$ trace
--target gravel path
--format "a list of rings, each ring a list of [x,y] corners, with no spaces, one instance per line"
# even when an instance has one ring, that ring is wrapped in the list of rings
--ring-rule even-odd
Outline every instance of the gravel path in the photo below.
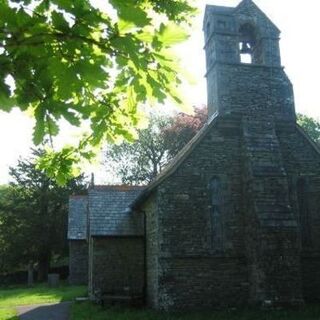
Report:
[[[17,307],[16,309],[20,320],[68,320],[70,310],[71,302],[61,302],[63,303],[52,304],[30,305]]]

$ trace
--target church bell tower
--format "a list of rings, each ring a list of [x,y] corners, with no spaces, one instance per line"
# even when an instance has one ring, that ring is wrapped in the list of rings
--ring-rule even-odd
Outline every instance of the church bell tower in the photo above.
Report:
[[[222,115],[234,112],[249,115],[258,116],[273,115],[277,120],[290,121],[295,121],[295,116],[292,86],[281,65],[279,42],[280,31],[266,15],[250,0],[243,0],[236,8],[207,5],[205,13],[203,28],[205,39],[205,46],[207,73],[206,71],[208,98],[208,109],[209,117],[216,113]]]
[[[207,6],[204,19],[205,49],[206,54],[208,99],[208,121],[217,116],[222,123],[231,123],[241,136],[242,152],[242,176],[244,209],[243,210],[243,222],[245,226],[245,241],[249,283],[250,301],[255,304],[273,305],[302,302],[300,272],[299,224],[291,206],[288,174],[285,169],[281,144],[278,135],[279,130],[294,130],[296,119],[292,86],[281,65],[279,42],[280,31],[262,11],[250,0],[243,0],[237,7]],[[228,135],[233,134],[229,128]]]

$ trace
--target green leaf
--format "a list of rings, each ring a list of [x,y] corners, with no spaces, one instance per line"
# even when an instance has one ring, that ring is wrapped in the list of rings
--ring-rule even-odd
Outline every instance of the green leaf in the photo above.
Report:
[[[72,97],[73,92],[77,92],[76,87],[80,81],[74,68],[66,63],[62,62],[56,58],[52,58],[48,67],[50,73],[55,79],[55,85],[56,95],[61,99],[67,99]]]
[[[57,123],[52,117],[48,116],[46,118],[46,127],[48,132],[47,133],[51,136],[56,136],[59,132],[59,125],[58,127]]]
[[[7,1],[1,1],[0,3],[1,7],[0,14],[0,21],[2,22],[6,21],[6,23],[10,25],[14,25],[17,21],[16,20],[16,10],[12,8],[9,7]]]
[[[51,17],[52,17],[52,21],[55,28],[59,30],[65,31],[69,30],[69,25],[65,19],[62,13],[61,13],[54,11],[53,10]]]
[[[152,19],[148,18],[147,13],[143,10],[137,6],[137,4],[135,0],[125,0],[127,1],[119,0],[110,0],[111,5],[116,9],[119,17],[122,20],[130,22],[139,27],[143,27],[149,24],[151,20]]]
[[[8,85],[3,82],[0,81],[0,110],[6,111],[6,112],[10,111],[15,104],[15,99],[11,97],[10,96],[10,90]]]
[[[163,43],[164,46],[171,46],[182,42],[186,40],[189,36],[185,29],[182,27],[174,23],[169,23],[165,25],[161,24],[159,33],[158,34],[158,40]]]
[[[16,21],[18,26],[21,27],[22,27],[26,25],[30,22],[31,17],[22,9],[19,9],[16,13]]]
[[[152,43],[154,39],[154,30],[155,29],[146,27],[142,31],[137,33],[136,38],[137,38],[142,41],[148,43]]]
[[[94,61],[91,63],[87,61],[80,61],[79,63],[75,65],[75,73],[77,72],[81,75],[82,79],[83,80],[87,82],[90,86],[95,87],[103,87],[106,80],[108,76],[104,69],[102,67],[101,69],[101,64],[97,63]]]
[[[126,34],[126,33],[131,31],[135,26],[135,24],[133,22],[120,19],[119,18],[118,25],[118,29],[121,35],[122,34]]]
[[[75,126],[80,126],[80,120],[77,115],[73,112],[68,110],[68,109],[63,108],[62,110],[61,108],[61,113],[66,120],[71,124]]]
[[[137,128],[140,124],[137,105],[141,102],[151,104],[156,101],[164,102],[171,95],[176,101],[180,102],[179,96],[170,89],[177,85],[177,69],[163,50],[187,38],[183,28],[172,23],[159,27],[159,21],[186,22],[190,14],[190,8],[185,6],[185,0],[170,1],[154,0],[110,0],[111,5],[117,12],[117,18],[110,12],[103,12],[91,5],[91,0],[45,0],[37,1],[25,0],[0,1],[0,29],[4,33],[2,41],[3,51],[0,55],[0,108],[9,111],[15,103],[22,110],[29,108],[33,110],[36,123],[33,134],[33,142],[40,145],[48,134],[54,135],[58,133],[58,121],[62,117],[75,126],[80,126],[86,119],[90,125],[88,137],[90,144],[100,146],[103,140],[118,141],[122,137],[133,140]],[[75,150],[52,157],[47,162],[47,172],[54,176],[60,175],[60,182],[75,170],[81,158],[90,157],[90,152]],[[13,97],[5,82],[6,74],[13,74],[16,86]],[[23,4],[34,3],[31,10]],[[11,1],[15,2],[15,6],[11,7]]]
[[[33,133],[33,142],[35,145],[39,145],[42,141],[45,135],[45,128],[44,119],[42,118],[38,118],[40,119],[37,119],[36,125],[35,125]]]
[[[158,102],[163,103],[166,97],[167,97],[165,93],[163,91],[162,85],[152,77],[149,74],[147,77],[148,84],[149,82],[152,88],[153,96],[157,98]]]
[[[74,6],[74,1],[66,0],[54,0],[54,3],[60,7],[60,8],[65,10],[67,11],[71,11]]]

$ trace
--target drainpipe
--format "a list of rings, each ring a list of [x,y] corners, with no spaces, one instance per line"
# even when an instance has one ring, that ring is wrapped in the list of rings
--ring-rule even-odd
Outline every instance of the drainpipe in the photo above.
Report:
[[[142,211],[143,216],[144,230],[143,236],[144,248],[144,266],[143,264],[144,272],[144,277],[143,296],[143,300],[145,306],[147,303],[147,251],[146,244],[147,246],[146,239],[147,239],[146,234],[146,212],[144,211]]]

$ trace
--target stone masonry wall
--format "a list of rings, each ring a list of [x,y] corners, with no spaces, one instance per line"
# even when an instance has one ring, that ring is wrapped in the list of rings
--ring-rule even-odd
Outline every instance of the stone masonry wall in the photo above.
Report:
[[[306,301],[320,301],[320,155],[305,136],[295,127],[278,124],[277,133],[280,142],[285,168],[289,178],[288,178],[290,189],[290,196],[293,210],[299,222],[300,231],[301,255],[301,270],[303,293]],[[297,186],[298,182],[301,178],[306,180],[306,193],[303,198],[305,202],[305,210],[304,214],[299,207],[299,192],[301,193]]]
[[[146,296],[146,301],[148,306],[153,307],[157,307],[158,303],[158,244],[159,246],[158,239],[158,225],[157,202],[156,193],[154,193],[148,200],[145,205],[144,210],[146,217],[146,260],[146,282],[147,280],[146,289],[147,289]]]
[[[95,293],[99,291],[103,293],[121,294],[128,292],[131,294],[142,294],[144,290],[144,239],[141,237],[107,237],[95,238],[94,236],[92,248],[93,252],[92,271],[92,292]]]
[[[159,262],[159,308],[166,310],[200,310],[224,307],[244,306],[247,302],[248,289],[247,274],[247,266],[245,257],[206,256],[200,256],[198,257],[175,257],[161,258]]]
[[[320,299],[320,257],[319,252],[314,254],[309,253],[307,254],[303,254],[301,261],[302,269],[301,268],[302,280],[302,288],[305,301],[309,303],[319,303]]]
[[[208,106],[209,120],[215,114],[219,114],[200,135],[200,140],[194,139],[174,161],[166,176],[160,177],[150,203],[141,209],[154,206],[146,215],[148,229],[158,231],[147,251],[150,268],[150,280],[158,279],[155,286],[148,285],[149,297],[153,296],[153,306],[160,309],[171,310],[232,306],[252,303],[261,305],[298,304],[306,300],[317,300],[320,296],[320,154],[296,125],[293,90],[291,83],[281,66],[279,46],[279,30],[252,1],[243,1],[235,8],[212,6],[206,8],[204,27],[207,64]],[[252,64],[240,63],[239,43],[244,48],[251,49]]]
[[[262,118],[265,116],[273,115],[276,120],[294,121],[295,117],[293,95],[292,85],[281,67],[270,67],[258,65],[234,64],[218,64],[214,69],[215,76],[212,81],[216,81],[216,92],[211,92],[208,97],[215,97],[215,101],[208,101],[209,106],[215,102],[218,106],[220,115],[230,112],[240,112],[249,116]]]
[[[298,221],[294,214],[290,203],[288,179],[284,168],[280,145],[276,134],[273,116],[266,116],[262,119],[258,116],[252,118],[245,116],[242,121],[243,134],[244,174],[246,179],[244,184],[245,196],[247,202],[246,209],[246,242],[250,281],[250,302],[257,304],[292,304],[302,301],[300,265],[300,254]]]
[[[217,122],[215,126],[196,147],[186,160],[181,164],[174,174],[163,182],[158,188],[158,205],[159,259],[158,263],[159,293],[158,308],[169,310],[204,308],[210,308],[225,305],[240,305],[247,301],[248,295],[248,279],[244,243],[244,226],[242,196],[241,136],[239,122],[239,118],[231,116]],[[216,231],[212,218],[213,211],[210,190],[210,182],[213,177],[217,177],[221,182],[220,199],[220,210],[222,229],[222,237],[217,244],[216,239],[213,235]]]
[[[212,177],[219,177],[222,182],[221,187],[221,214],[223,227],[223,254],[240,256],[245,254],[243,231],[244,231],[243,217],[242,176],[241,135],[239,123],[240,119],[236,116],[230,116],[218,121],[188,157],[171,176],[160,185],[158,190],[159,218],[158,226],[159,232],[159,247],[162,256],[179,255],[193,256],[217,254],[211,235],[212,227],[211,221],[212,207],[209,185]]]
[[[250,135],[244,142],[243,119],[239,114],[232,114],[227,116],[219,117],[203,139],[185,159],[175,172],[160,184],[145,206],[149,244],[147,251],[148,259],[148,285],[149,305],[160,309],[171,310],[205,308],[224,306],[244,305],[250,302],[268,300],[269,297],[280,303],[299,302],[301,298],[300,285],[303,289],[303,296],[307,301],[319,298],[320,228],[320,155],[297,128],[294,122],[275,121],[263,136]],[[298,203],[295,182],[300,176],[307,176],[309,185],[308,204],[309,229],[302,228],[302,219]],[[218,177],[221,182],[219,194],[222,199],[219,203],[220,221],[216,218],[212,224],[213,205],[210,184],[213,177]],[[249,228],[256,231],[262,248],[248,245]],[[302,244],[302,230],[309,232],[313,244],[308,246]],[[256,205],[252,216],[248,215],[247,201]],[[243,183],[249,177],[248,172],[255,173],[255,183]],[[252,159],[248,158],[248,153],[254,147],[259,149]],[[215,232],[222,232],[221,239],[213,236]],[[151,230],[158,231],[157,237],[151,237]],[[221,223],[221,229],[214,228],[217,223]],[[251,166],[249,171],[244,170],[247,165]],[[248,196],[248,192],[252,192],[253,198]],[[255,125],[263,126],[258,120]],[[251,184],[253,189],[248,188]]]
[[[69,283],[74,285],[87,284],[88,282],[88,245],[86,240],[69,240]]]

